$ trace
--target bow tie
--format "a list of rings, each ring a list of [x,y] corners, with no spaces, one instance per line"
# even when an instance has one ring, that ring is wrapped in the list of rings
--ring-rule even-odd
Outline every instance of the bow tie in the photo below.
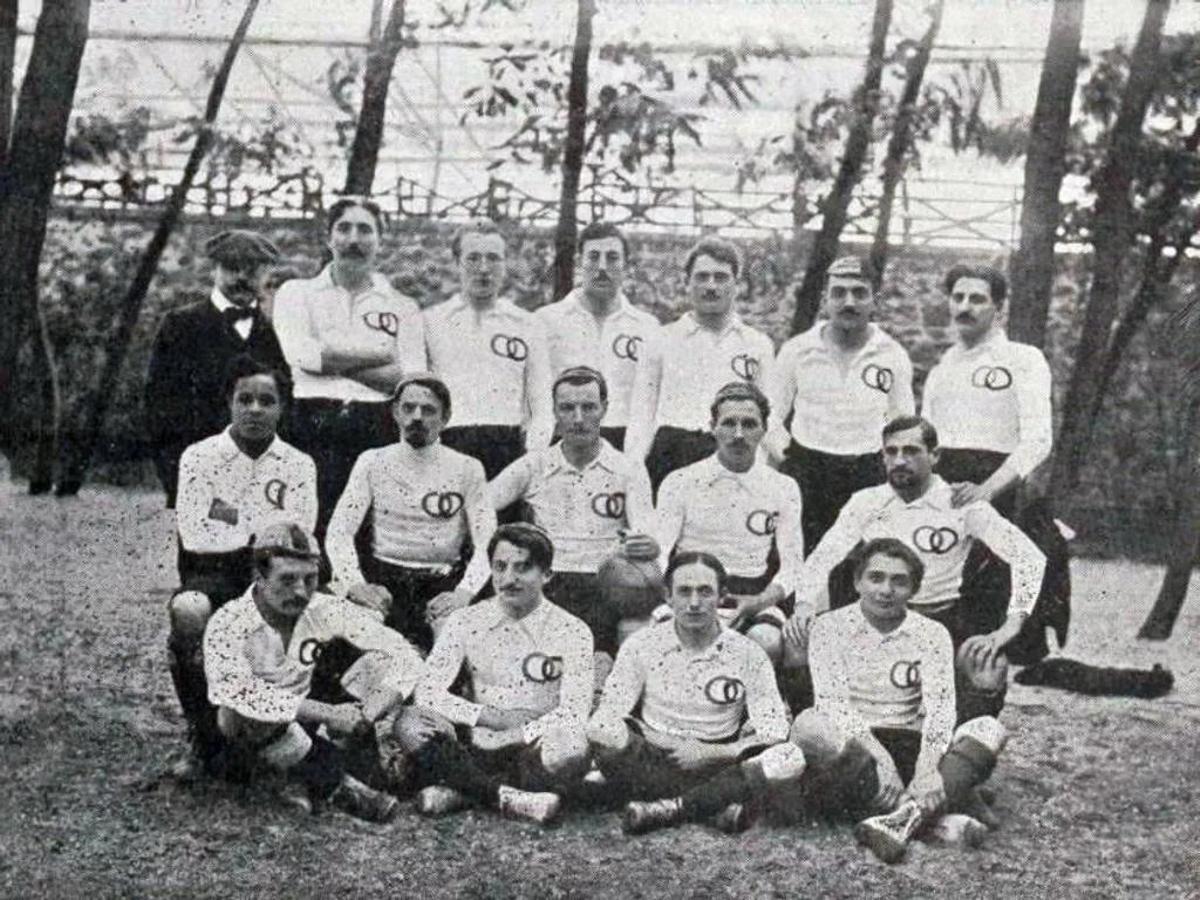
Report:
[[[255,307],[247,307],[231,306],[222,310],[222,315],[226,322],[232,326],[236,325],[238,322],[246,320],[253,320],[257,311]]]

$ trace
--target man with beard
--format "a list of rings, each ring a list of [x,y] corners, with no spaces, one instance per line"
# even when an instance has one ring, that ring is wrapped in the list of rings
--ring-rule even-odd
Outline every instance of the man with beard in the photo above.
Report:
[[[414,301],[397,293],[384,276],[373,271],[383,229],[383,216],[377,205],[367,199],[348,197],[333,203],[328,212],[327,242],[333,259],[315,278],[287,282],[279,288],[274,301],[275,327],[295,380],[296,399],[289,433],[298,447],[312,455],[317,466],[320,508],[315,536],[323,542],[330,516],[358,455],[366,449],[384,446],[395,440],[395,427],[387,401],[403,373],[426,369],[425,336],[421,312]]]
[[[804,503],[804,544],[810,550],[816,546],[852,493],[883,482],[879,432],[889,419],[914,413],[911,361],[903,347],[870,320],[877,308],[868,267],[858,257],[842,257],[830,266],[823,300],[827,320],[788,340],[780,349],[766,392],[775,413],[775,424],[765,442],[773,458],[780,461],[780,471],[797,480]],[[782,423],[791,414],[790,436]]]
[[[146,420],[156,471],[166,493],[168,509],[175,506],[180,456],[189,445],[220,432],[228,423],[228,409],[222,389],[227,368],[234,357],[245,353],[273,369],[286,370],[287,366],[274,329],[259,307],[268,267],[278,259],[279,251],[269,240],[251,231],[234,230],[219,233],[205,244],[205,251],[214,264],[214,285],[209,298],[168,312],[160,325],[152,349],[145,391]]]
[[[541,307],[536,313],[547,335],[552,373],[557,376],[570,367],[588,366],[602,373],[608,387],[607,411],[602,432],[604,439],[618,450],[622,450],[630,414],[631,394],[638,361],[660,334],[661,326],[654,316],[633,306],[620,290],[629,252],[627,239],[616,226],[603,221],[591,223],[580,232],[577,244],[581,285],[558,302]]]
[[[438,623],[456,609],[467,605],[489,578],[485,549],[496,526],[496,516],[488,500],[482,464],[476,459],[446,447],[438,440],[451,413],[451,394],[443,382],[430,374],[406,374],[393,393],[392,409],[401,434],[400,441],[387,447],[364,451],[357,460],[329,526],[327,548],[336,585],[354,603],[386,611],[385,621],[422,649],[430,650]],[[371,528],[371,550],[360,563],[354,539],[369,513]],[[468,540],[474,551],[464,568],[463,556]]]

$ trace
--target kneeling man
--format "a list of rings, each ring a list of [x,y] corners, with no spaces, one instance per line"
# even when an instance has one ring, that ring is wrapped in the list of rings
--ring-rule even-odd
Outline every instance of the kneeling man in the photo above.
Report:
[[[991,819],[974,789],[990,775],[1006,737],[1004,728],[994,717],[976,717],[955,729],[955,674],[950,634],[941,623],[908,611],[908,601],[920,589],[925,567],[916,553],[898,539],[880,538],[868,541],[855,559],[854,580],[859,602],[815,618],[808,648],[816,704],[796,717],[791,740],[802,748],[810,767],[804,783],[816,803],[829,806],[831,801],[858,814],[879,813],[859,823],[855,835],[884,861],[899,860],[910,837],[945,811],[971,811]],[[977,837],[986,829],[982,823],[959,816],[942,824]]]
[[[596,761],[613,790],[635,799],[625,807],[622,825],[626,833],[640,833],[684,822],[712,820],[717,827],[734,834],[748,826],[747,802],[800,778],[804,767],[804,757],[796,746],[786,742],[787,717],[767,654],[753,640],[723,627],[717,613],[727,585],[723,564],[708,552],[677,552],[666,575],[673,618],[636,632],[622,645],[597,710],[589,723],[588,734]]]

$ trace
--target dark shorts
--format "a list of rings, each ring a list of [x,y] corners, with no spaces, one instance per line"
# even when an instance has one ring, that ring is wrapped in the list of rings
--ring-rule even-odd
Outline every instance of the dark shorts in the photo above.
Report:
[[[646,458],[646,467],[655,497],[662,482],[671,472],[703,460],[714,453],[716,448],[715,438],[708,431],[694,431],[662,425],[656,432]]]
[[[936,472],[948,483],[970,482],[979,485],[997,471],[1007,459],[1009,454],[985,450],[941,447]],[[992,498],[991,503],[1006,519],[1013,520],[1017,500],[1018,486],[1014,486]]]
[[[483,465],[487,480],[492,480],[505,468],[525,453],[525,444],[521,429],[517,426],[487,425],[467,425],[449,427],[443,430],[440,439],[445,446],[478,459]]]
[[[792,440],[779,470],[796,481],[800,489],[802,501],[802,526],[805,554],[810,554],[835,521],[846,502],[857,491],[884,483],[885,477],[880,454],[844,455],[830,454],[804,447]]]
[[[565,572],[555,572],[544,588],[546,598],[562,609],[582,620],[591,630],[596,650],[615,655],[617,648],[617,626],[619,615],[616,609],[606,603],[600,589],[598,576],[593,573]]]
[[[233,599],[242,595],[250,586],[253,580],[253,557],[249,547],[227,553],[196,553],[185,550],[180,544],[178,559],[180,586],[177,592],[194,591],[204,594],[208,597],[214,611]]]
[[[463,568],[460,563],[446,573],[394,565],[374,558],[363,559],[363,575],[369,583],[382,585],[392,594],[392,604],[384,623],[427,653],[433,646],[433,633],[425,617],[429,601],[443,592],[454,590],[461,579]]]

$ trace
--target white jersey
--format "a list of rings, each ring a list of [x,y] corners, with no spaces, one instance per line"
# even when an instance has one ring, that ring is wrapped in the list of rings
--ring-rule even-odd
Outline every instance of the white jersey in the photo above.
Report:
[[[627,457],[602,440],[597,458],[579,470],[564,457],[561,443],[528,453],[511,464],[489,484],[489,494],[496,509],[501,510],[517,500],[522,500],[530,507],[534,522],[547,531],[554,545],[554,570],[565,572],[596,573],[603,562],[619,551],[621,531],[654,534],[655,522],[648,476],[644,466]]]
[[[228,429],[189,446],[181,456],[176,507],[176,521],[182,548],[193,553],[228,553],[248,546],[252,536],[267,525],[277,522],[293,522],[312,530],[317,518],[316,476],[315,465],[309,456],[276,437],[259,457],[251,458],[239,450]],[[231,524],[220,517],[213,518],[214,505],[218,503],[236,509],[236,521]]]
[[[787,713],[776,684],[774,673],[765,651],[744,635],[723,629],[712,643],[699,652],[683,647],[671,621],[649,626],[635,633],[621,646],[590,726],[601,731],[617,729],[640,706],[640,719],[652,728],[679,737],[719,742],[739,735],[744,722],[763,743],[774,744],[786,739],[789,727]]]

